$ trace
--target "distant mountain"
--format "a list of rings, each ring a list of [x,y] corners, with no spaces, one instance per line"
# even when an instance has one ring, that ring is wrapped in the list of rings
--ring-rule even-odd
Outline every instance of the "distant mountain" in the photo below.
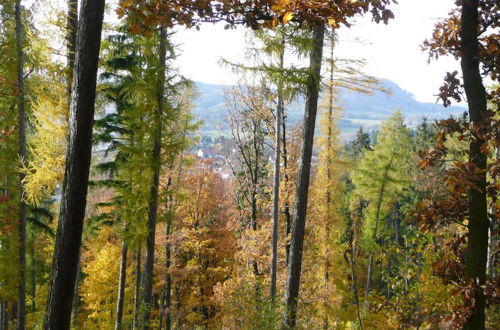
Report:
[[[344,107],[344,114],[340,122],[340,129],[344,137],[351,136],[361,125],[369,130],[377,128],[382,120],[388,117],[397,108],[401,109],[409,126],[416,126],[424,116],[431,120],[445,118],[451,115],[458,115],[464,112],[465,108],[454,106],[445,108],[440,104],[418,102],[412,94],[402,89],[394,82],[387,80],[382,80],[382,86],[392,92],[389,96],[379,91],[373,95],[365,95],[344,89],[340,90],[339,103]],[[197,118],[204,121],[201,131],[202,135],[216,136],[216,127],[224,127],[224,121],[227,116],[224,99],[224,91],[232,86],[207,84],[198,82],[196,85],[200,94],[195,102],[196,106],[193,111]],[[287,120],[293,124],[302,121],[304,107],[304,100],[300,99],[287,107]]]

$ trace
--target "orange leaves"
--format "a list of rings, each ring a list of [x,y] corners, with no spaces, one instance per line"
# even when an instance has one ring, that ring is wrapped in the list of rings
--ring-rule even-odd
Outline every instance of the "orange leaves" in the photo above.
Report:
[[[448,107],[451,103],[450,98],[454,99],[457,102],[461,102],[462,98],[462,88],[460,80],[457,77],[459,71],[455,71],[451,73],[447,72],[444,81],[443,85],[439,89],[438,98],[442,100],[445,107]]]
[[[131,24],[129,28],[130,32],[134,35],[138,34],[139,33],[139,29],[137,25],[135,24]]]
[[[184,25],[188,27],[195,27],[202,22],[215,22],[224,21],[231,25],[241,24],[256,29],[262,27],[273,27],[279,22],[285,24],[293,19],[308,25],[316,25],[320,23],[328,23],[332,26],[343,25],[349,26],[347,19],[358,14],[371,13],[374,21],[387,23],[393,16],[392,12],[385,8],[395,0],[373,0],[365,1],[337,0],[333,6],[331,1],[323,0],[251,0],[245,1],[229,0],[225,1],[209,0],[184,0],[162,1],[158,0],[144,1],[121,0],[117,12],[119,17],[126,16],[139,25],[143,24],[144,28],[140,32],[155,28],[159,25],[170,27],[174,25]],[[146,20],[150,16],[154,16],[154,19]]]

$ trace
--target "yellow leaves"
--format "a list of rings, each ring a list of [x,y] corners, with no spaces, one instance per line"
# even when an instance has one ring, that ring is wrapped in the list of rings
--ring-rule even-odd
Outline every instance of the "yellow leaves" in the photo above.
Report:
[[[334,28],[338,26],[334,18],[332,17],[331,16],[328,20],[328,24],[332,27],[334,27]]]
[[[27,195],[27,199],[29,203],[36,205],[45,197],[51,194],[57,185],[62,179],[64,172],[67,129],[67,119],[66,86],[60,82],[54,81],[51,82],[51,93],[47,93],[47,81],[40,81],[38,86],[33,92],[37,99],[33,106],[34,108],[32,121],[35,127],[34,134],[29,137],[28,146],[32,158],[23,170],[27,174],[24,182]]]
[[[290,21],[293,17],[293,14],[291,12],[287,12],[283,17],[283,23],[285,24]]]
[[[286,8],[290,4],[290,0],[280,0],[275,4],[271,6],[271,9],[275,11],[280,11]]]

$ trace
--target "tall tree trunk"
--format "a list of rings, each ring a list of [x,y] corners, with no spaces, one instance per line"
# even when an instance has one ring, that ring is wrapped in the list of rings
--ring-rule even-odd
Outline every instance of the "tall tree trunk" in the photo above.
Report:
[[[152,182],[150,190],[150,197],[148,209],[148,219],[146,243],[146,250],[145,265],[143,302],[144,314],[142,318],[142,327],[144,330],[149,329],[150,316],[152,305],[153,270],[154,266],[155,235],[157,218],[159,179],[161,164],[161,147],[162,131],[161,118],[163,114],[164,106],[164,90],[165,76],[166,54],[166,28],[160,28],[159,49],[159,57],[160,73],[158,78],[157,105],[157,110],[154,115],[154,137],[152,154],[153,174]]]
[[[66,158],[66,164],[59,219],[53,263],[51,283],[44,323],[44,329],[68,329],[70,325],[72,301],[74,290],[85,211],[87,190],[91,155],[91,145],[97,70],[104,8],[104,0],[83,0],[81,5],[82,11],[77,36],[77,50],[75,62],[70,115],[68,148]]]
[[[380,218],[381,208],[386,186],[388,179],[388,174],[394,158],[394,153],[393,153],[388,164],[385,168],[381,186],[378,197],[376,210],[375,221],[375,227],[372,234],[372,240],[375,241],[377,236],[378,230],[378,225]],[[372,252],[369,256],[368,268],[367,273],[366,290],[365,295],[368,296],[371,290],[371,286],[373,271],[373,265],[374,257]]]
[[[490,248],[488,250],[488,255],[489,273],[492,278],[497,278],[497,272],[496,265],[497,261],[497,256],[495,252],[495,248],[498,244],[498,239],[499,241],[498,235],[494,234],[498,231],[498,216],[497,211],[495,206],[492,206],[490,211],[491,215],[491,221],[489,231],[489,244]],[[496,147],[496,160],[500,159],[500,147]],[[493,186],[497,185],[496,177],[493,182]]]
[[[328,119],[327,142],[327,157],[326,162],[327,176],[325,201],[327,209],[325,227],[325,238],[324,242],[325,246],[325,252],[329,250],[326,247],[326,246],[330,240],[330,225],[329,221],[332,217],[332,210],[331,206],[332,200],[331,182],[333,181],[333,177],[332,168],[333,164],[332,153],[334,152],[332,143],[333,135],[334,95],[335,91],[333,82],[335,69],[334,64],[334,54],[335,36],[333,28],[330,37],[330,56],[329,61],[330,61],[328,89]],[[327,295],[328,289],[330,262],[326,252],[325,254],[324,267],[324,282],[325,296]],[[325,298],[324,305],[323,326],[325,330],[329,328],[328,314],[327,310],[328,302]]]
[[[73,71],[75,59],[76,47],[77,26],[78,22],[78,0],[68,0],[67,3],[68,6],[67,11],[66,34],[66,38],[67,58],[68,59],[67,66],[67,85],[68,107],[70,106],[71,100],[71,91],[73,76]]]
[[[351,257],[350,264],[351,268],[351,272],[353,283],[353,292],[356,306],[357,312],[358,323],[361,330],[363,330],[363,326],[362,321],[360,308],[359,295],[357,283],[356,267],[355,258],[356,253],[356,249],[353,243],[352,238],[350,241]]]
[[[171,222],[172,220],[170,216],[167,220],[165,228],[165,237],[167,241],[165,245],[165,267],[166,271],[164,277],[164,283],[162,292],[161,303],[161,310],[159,324],[159,329],[163,329],[163,317],[165,317],[166,329],[170,329],[171,325],[170,311],[171,299],[171,276],[170,272],[171,256],[171,245],[169,241],[170,237],[171,229]],[[174,160],[173,159],[169,167],[170,174],[167,183],[166,191],[170,191],[172,184],[172,173]],[[173,208],[173,198],[171,192],[168,199],[168,211],[172,212]]]
[[[67,10],[66,33],[67,65],[67,80],[66,84],[67,94],[67,99],[68,115],[71,111],[71,95],[73,80],[73,74],[76,52],[77,25],[78,21],[78,0],[68,0],[67,4],[68,6]],[[75,285],[75,289],[73,293],[73,302],[72,321],[74,327],[76,324],[76,319],[79,301],[78,288],[81,272],[81,249],[79,253],[76,277]]]
[[[141,302],[141,265],[142,261],[141,252],[141,246],[139,245],[137,249],[136,256],[136,260],[135,281],[135,285],[134,308],[134,313],[133,330],[138,329],[139,325],[139,318],[140,318],[139,314]]]
[[[6,321],[6,304],[4,301],[0,301],[0,330],[7,330],[6,324],[5,319]]]
[[[165,330],[171,330],[171,310],[170,312],[171,304],[171,295],[172,285],[171,268],[170,270],[171,264],[171,245],[169,241],[165,246],[166,252],[166,267],[167,275],[166,273],[165,296],[165,305],[164,307],[166,311],[165,314]],[[170,239],[171,229],[171,221],[168,221],[166,227],[166,232],[168,241]]]
[[[34,233],[32,230],[32,243],[30,251],[31,257],[31,296],[32,300],[31,311],[35,313],[36,307],[35,299],[36,295],[36,275],[35,244],[35,238],[36,238]]]
[[[26,159],[26,134],[25,129],[26,125],[25,118],[25,99],[24,76],[24,64],[23,43],[24,35],[22,27],[21,14],[21,7],[20,0],[16,0],[15,5],[15,22],[16,38],[17,60],[17,89],[18,121],[19,143],[19,154],[23,163]],[[19,175],[19,267],[19,280],[17,312],[18,320],[18,329],[22,330],[25,329],[26,299],[26,205],[24,199],[24,185],[23,183],[25,175],[22,171]]]
[[[257,231],[257,194],[256,190],[257,184],[257,176],[258,170],[256,170],[255,173],[255,179],[253,183],[253,189],[251,197],[251,223],[252,229],[253,231]],[[258,265],[257,260],[254,259],[252,262],[253,267],[254,275],[259,275]],[[258,288],[258,284],[257,282],[257,286]]]
[[[122,320],[124,305],[125,295],[126,277],[127,263],[127,259],[128,247],[124,238],[122,242],[121,255],[120,270],[118,290],[117,299],[117,310],[115,326],[115,330],[120,330],[122,326]]]
[[[314,28],[313,37],[314,46],[311,51],[310,60],[310,71],[307,86],[307,98],[304,117],[303,144],[302,146],[296,201],[296,211],[292,228],[290,250],[287,279],[284,298],[286,310],[285,311],[285,317],[282,326],[283,329],[291,329],[295,327],[296,320],[297,304],[300,282],[303,245],[307,208],[308,193],[315,126],[319,93],[323,43],[325,27],[323,23]]]
[[[73,298],[72,324],[74,328],[75,326],[76,328],[77,317],[80,300],[80,297],[78,291],[79,285],[81,278],[81,247],[78,259],[77,270],[75,284]]]
[[[274,302],[276,294],[277,270],[278,250],[279,212],[279,198],[280,176],[281,146],[280,146],[282,119],[284,110],[283,89],[281,81],[278,85],[278,104],[276,112],[275,135],[276,142],[275,145],[275,165],[274,172],[273,207],[272,230],[272,249],[271,272],[271,288],[270,292],[271,300]],[[284,49],[285,41],[283,37],[281,42],[282,48],[279,57],[279,68],[283,70],[284,62]]]
[[[476,132],[472,131],[472,142],[470,142],[470,160],[477,168],[478,177],[474,180],[475,188],[471,188],[468,195],[469,207],[468,240],[465,255],[465,271],[468,278],[475,282],[474,305],[470,315],[467,319],[464,329],[485,329],[485,299],[482,286],[486,283],[486,271],[489,223],[487,214],[486,181],[486,174],[487,156],[482,153],[481,148],[485,142]],[[487,109],[486,94],[479,68],[479,45],[476,32],[479,30],[478,13],[479,0],[467,0],[462,2],[461,27],[460,33],[461,39],[461,63],[465,92],[467,97],[470,119],[473,124],[478,124],[485,119],[485,113]]]
[[[282,134],[283,150],[282,157],[283,159],[284,177],[286,192],[284,203],[285,226],[285,241],[286,263],[288,266],[289,260],[289,253],[290,243],[288,238],[291,232],[291,227],[292,219],[290,207],[290,195],[289,188],[290,180],[288,172],[288,153],[286,135],[286,115],[283,111],[282,126]]]

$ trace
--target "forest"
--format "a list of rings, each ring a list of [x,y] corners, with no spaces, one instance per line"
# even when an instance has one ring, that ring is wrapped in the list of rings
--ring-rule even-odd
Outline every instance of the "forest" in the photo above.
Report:
[[[419,43],[431,62],[449,56],[460,63],[460,70],[447,73],[436,95],[444,108],[462,102],[464,114],[436,120],[422,119],[418,125],[407,125],[402,110],[397,108],[373,131],[361,128],[346,140],[338,125],[344,109],[338,97],[341,89],[365,95],[390,92],[377,79],[365,73],[356,53],[349,59],[336,58],[338,31],[350,28],[358,17],[369,17],[372,25],[391,23],[398,0],[119,0],[0,0],[0,329],[416,329],[500,329],[499,151],[500,147],[500,2],[493,0],[456,0],[446,16],[436,21],[432,34]],[[249,36],[247,57],[239,62],[220,60],[220,65],[234,71],[240,82],[224,90],[224,121],[215,137],[202,136],[199,129],[204,123],[192,113],[199,93],[195,82],[186,78],[174,62],[183,55],[173,38],[179,27],[198,30],[211,23],[224,25],[227,30],[244,29]],[[299,99],[303,100],[303,119],[296,123],[288,121],[289,108]]]

